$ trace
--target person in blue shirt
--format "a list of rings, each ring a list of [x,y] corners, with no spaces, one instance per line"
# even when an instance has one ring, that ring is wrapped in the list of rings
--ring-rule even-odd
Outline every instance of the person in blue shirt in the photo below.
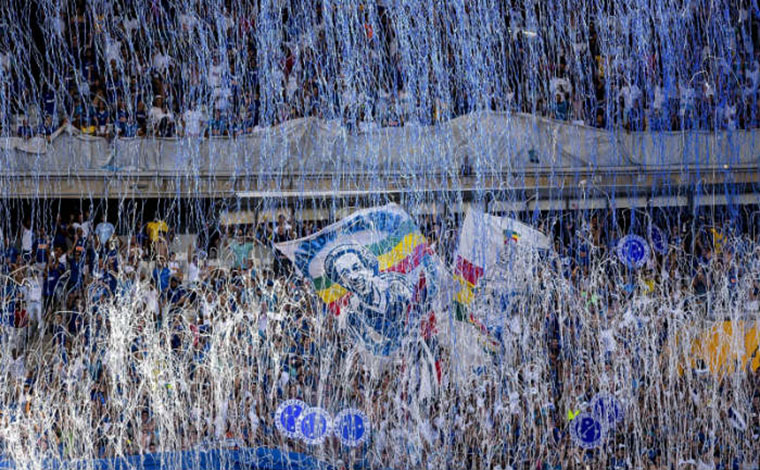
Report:
[[[42,124],[39,125],[37,132],[40,135],[44,136],[49,139],[55,132],[55,127],[53,123],[53,119],[51,115],[46,115]]]
[[[85,134],[95,134],[95,111],[90,103],[81,102],[75,107],[74,114],[74,120],[78,122],[80,130]]]
[[[90,48],[85,48],[85,55],[81,67],[81,73],[85,81],[89,83],[93,83],[95,79],[96,72],[96,68],[93,50]]]
[[[55,291],[61,277],[64,273],[66,269],[64,265],[59,260],[60,255],[57,252],[55,255],[50,257],[49,262],[46,267],[44,273],[44,277],[45,279],[43,289],[44,312],[48,312],[52,307],[54,300]],[[61,251],[58,246],[55,251]]]
[[[78,226],[75,231],[74,235],[74,239],[71,247],[71,251],[80,251],[83,259],[86,251],[87,245],[87,240],[84,235],[84,230],[82,226]]]
[[[568,120],[569,112],[569,105],[567,101],[561,93],[556,93],[556,100],[554,106],[554,117],[555,119],[564,121]]]
[[[179,280],[176,276],[171,276],[169,283],[169,287],[162,293],[164,302],[168,303],[170,308],[179,307],[183,306],[186,302],[186,290],[180,285]]]
[[[257,92],[254,92],[246,99],[247,103],[247,108],[246,110],[247,118],[250,119],[251,127],[256,127],[258,124],[258,117],[260,105],[259,97]]]
[[[69,224],[65,221],[63,219],[59,213],[56,219],[56,224],[54,228],[54,234],[52,243],[53,247],[58,246],[64,247],[68,246]]]
[[[117,279],[116,260],[112,258],[106,258],[106,268],[103,277],[103,281],[108,288],[109,293],[115,293],[117,288],[118,283]]]
[[[108,100],[112,105],[116,103],[120,91],[123,87],[122,82],[118,75],[114,74],[108,74],[105,79],[106,88]]]
[[[19,289],[18,284],[11,282],[7,282],[2,290],[2,295],[0,299],[0,308],[2,308],[2,324],[12,326],[15,318],[16,305],[19,299]]]
[[[155,267],[152,274],[152,278],[156,283],[159,293],[163,293],[169,286],[171,274],[171,272],[166,265],[163,258],[159,258]]]
[[[12,244],[10,238],[5,238],[3,242],[3,248],[0,254],[0,268],[4,274],[7,274],[14,270],[14,266],[18,261],[20,253],[18,249]]]
[[[27,119],[25,117],[19,127],[17,133],[18,137],[27,139],[32,137],[34,133],[32,128],[29,124]]]
[[[226,117],[222,115],[221,111],[218,109],[215,110],[213,118],[209,122],[209,128],[211,136],[223,136],[228,135],[228,123]]]
[[[245,135],[253,133],[254,129],[257,124],[255,116],[250,112],[248,112],[245,117],[241,124],[237,130],[236,135]]]
[[[104,137],[107,133],[107,127],[110,123],[110,114],[106,106],[106,103],[101,99],[98,103],[98,108],[94,115],[96,128],[97,128],[97,134]]]
[[[70,275],[68,283],[68,288],[71,290],[76,290],[82,287],[85,263],[83,255],[83,249],[78,249],[74,247],[69,257],[69,267]]]
[[[577,248],[577,262],[580,267],[585,268],[589,266],[590,262],[590,252],[588,244],[582,241]]]
[[[56,97],[55,93],[51,88],[47,88],[42,97],[43,99],[43,103],[44,113],[48,116],[53,116],[57,115],[58,110],[57,109]]]
[[[36,263],[43,266],[47,264],[51,248],[51,242],[45,231],[44,227],[38,227],[38,235],[33,245],[33,255]]]
[[[115,130],[121,137],[135,137],[137,130],[137,123],[131,117],[126,107],[124,100],[120,98],[118,102],[116,114]]]

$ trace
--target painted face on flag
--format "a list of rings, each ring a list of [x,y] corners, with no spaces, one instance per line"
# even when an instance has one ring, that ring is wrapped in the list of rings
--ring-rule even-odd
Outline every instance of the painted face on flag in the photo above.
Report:
[[[355,253],[351,252],[346,252],[335,261],[335,270],[340,284],[350,291],[364,297],[369,294],[371,290],[370,282],[374,274],[372,270],[364,264],[359,256]]]
[[[381,273],[378,268],[377,259],[361,245],[351,243],[335,246],[325,258],[325,271],[331,281],[338,283],[353,294],[346,312],[353,333],[373,354],[388,355],[401,345],[402,333],[405,329],[404,320],[412,302],[412,290],[407,284],[403,276],[395,273]]]
[[[324,262],[326,275],[334,282],[339,284],[352,293],[361,297],[371,295],[373,288],[373,281],[379,273],[379,264],[377,258],[359,243],[346,243],[335,246],[327,255]]]

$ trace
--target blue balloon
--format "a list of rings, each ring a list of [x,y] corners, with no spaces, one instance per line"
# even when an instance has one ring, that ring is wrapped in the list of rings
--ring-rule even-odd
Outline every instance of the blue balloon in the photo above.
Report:
[[[620,240],[617,246],[617,254],[620,261],[630,268],[636,269],[645,265],[649,258],[649,248],[647,242],[641,237],[637,235],[627,235]]]
[[[364,442],[369,438],[370,426],[368,417],[364,413],[357,409],[353,408],[349,408],[342,411],[336,416],[333,425],[333,431],[343,444],[349,447],[354,447]]]
[[[598,447],[604,439],[606,433],[605,428],[599,420],[595,418],[592,414],[585,412],[577,416],[570,424],[570,434],[573,441],[579,446],[586,449],[590,449]]]
[[[322,408],[316,407],[311,407],[302,412],[298,419],[297,426],[301,439],[308,444],[315,445],[319,444],[324,441],[330,432],[332,422],[330,414]]]
[[[649,225],[648,233],[651,244],[654,251],[660,254],[666,254],[668,250],[668,241],[666,233],[654,224]]]
[[[297,425],[298,419],[307,407],[307,406],[303,401],[299,400],[291,399],[280,404],[275,413],[275,425],[279,431],[288,437],[294,438],[298,437],[298,430]]]

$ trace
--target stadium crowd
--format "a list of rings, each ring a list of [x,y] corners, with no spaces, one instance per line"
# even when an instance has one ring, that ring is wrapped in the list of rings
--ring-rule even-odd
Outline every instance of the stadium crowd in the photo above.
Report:
[[[276,222],[252,227],[206,227],[185,247],[166,223],[155,219],[131,233],[116,233],[112,226],[86,212],[59,218],[49,227],[24,221],[18,236],[3,238],[2,263],[2,397],[0,452],[7,456],[34,458],[102,457],[184,449],[273,446],[322,456],[338,468],[468,468],[615,469],[756,468],[760,462],[760,374],[742,363],[725,375],[712,375],[704,363],[690,361],[688,348],[677,346],[710,320],[757,321],[760,296],[760,244],[748,218],[730,219],[672,218],[667,254],[657,254],[645,268],[636,272],[625,269],[614,256],[615,241],[630,229],[630,217],[575,213],[541,220],[540,226],[554,237],[557,256],[540,263],[536,283],[503,313],[521,326],[500,332],[501,350],[484,370],[457,376],[452,349],[442,351],[443,376],[434,391],[423,392],[414,373],[414,358],[401,358],[380,368],[357,354],[338,323],[284,258],[273,251],[271,265],[253,254],[273,250],[272,244],[310,233],[320,226],[291,222],[282,214]],[[372,438],[364,445],[351,450],[330,439],[316,450],[277,431],[273,415],[279,403],[295,397],[335,412],[349,405],[367,412],[372,424]],[[600,389],[617,393],[626,404],[625,420],[600,449],[584,450],[570,439],[570,421]],[[417,221],[443,258],[450,262],[458,220],[424,215]]]
[[[729,9],[733,29],[726,40],[735,47],[723,53],[709,32],[718,15],[711,6],[694,4],[685,9],[680,30],[688,31],[689,54],[667,48],[665,33],[650,27],[646,51],[619,50],[616,28],[622,28],[627,16],[603,13],[583,20],[575,11],[564,12],[565,21],[558,24],[546,5],[527,11],[520,2],[510,1],[499,4],[494,45],[482,52],[483,68],[469,81],[467,52],[456,31],[457,11],[433,9],[431,23],[445,32],[428,59],[429,90],[414,74],[421,72],[411,58],[419,51],[404,49],[410,33],[394,8],[383,0],[360,6],[357,11],[326,3],[282,5],[277,17],[267,18],[256,3],[226,1],[212,4],[176,5],[171,2],[153,2],[150,7],[121,2],[95,7],[84,1],[68,2],[56,13],[40,11],[50,17],[41,25],[47,50],[33,42],[0,58],[4,98],[3,132],[26,138],[36,135],[51,136],[62,122],[68,122],[85,134],[109,137],[160,136],[236,136],[296,118],[312,116],[341,121],[351,129],[419,123],[427,125],[478,110],[519,111],[601,128],[637,130],[730,129],[757,127],[760,62],[752,46],[758,39],[757,19],[746,8]],[[334,52],[346,38],[336,38],[326,32],[327,24],[356,30],[353,46],[367,59],[358,65]],[[23,49],[35,56],[45,56],[40,76],[30,73],[29,64],[20,55]],[[12,30],[1,29],[9,50],[13,42]],[[270,46],[275,52],[272,57],[259,55]],[[417,33],[422,36],[433,33],[423,29]]]

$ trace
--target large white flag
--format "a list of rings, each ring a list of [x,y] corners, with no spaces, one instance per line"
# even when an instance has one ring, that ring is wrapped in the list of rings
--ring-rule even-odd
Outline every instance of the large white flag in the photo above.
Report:
[[[482,329],[488,329],[497,322],[503,320],[503,313],[510,303],[510,298],[521,291],[530,280],[537,259],[536,254],[551,249],[551,240],[541,232],[519,221],[506,217],[493,216],[470,208],[467,213],[462,227],[457,251],[455,255],[454,276],[460,285],[454,301],[458,319],[469,321]]]

